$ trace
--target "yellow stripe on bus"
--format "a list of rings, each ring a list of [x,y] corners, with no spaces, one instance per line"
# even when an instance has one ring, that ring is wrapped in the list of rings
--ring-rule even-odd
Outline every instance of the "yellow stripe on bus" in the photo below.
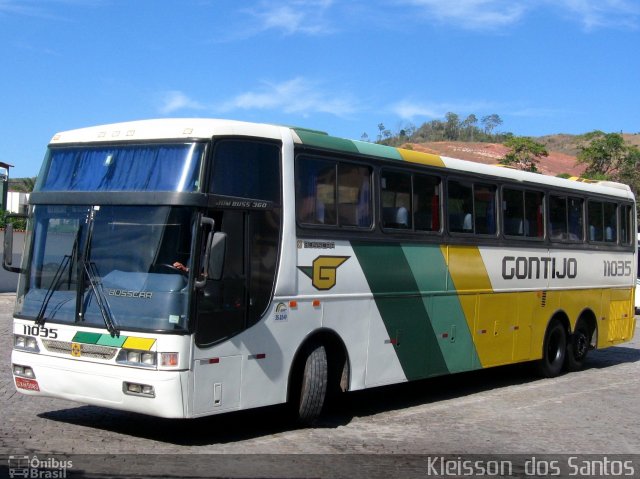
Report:
[[[129,337],[125,342],[121,348],[140,350],[146,351],[150,350],[154,343],[156,339],[150,338]]]
[[[414,163],[417,163],[430,166],[443,167],[445,166],[443,161],[440,156],[432,154],[420,152],[398,148],[398,152],[399,152],[403,160]]]

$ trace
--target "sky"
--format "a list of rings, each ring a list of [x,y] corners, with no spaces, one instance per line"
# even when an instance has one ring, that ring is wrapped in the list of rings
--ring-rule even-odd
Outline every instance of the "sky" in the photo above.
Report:
[[[597,129],[609,132],[640,133],[640,0],[115,0],[0,0],[0,161],[12,164],[11,177],[37,176],[49,140],[56,132],[106,123],[160,117],[208,117],[293,125],[322,130],[339,137],[375,140],[381,123],[391,131],[445,117],[446,112],[481,117],[495,113],[504,121],[499,130],[526,137],[558,133],[580,134]]]

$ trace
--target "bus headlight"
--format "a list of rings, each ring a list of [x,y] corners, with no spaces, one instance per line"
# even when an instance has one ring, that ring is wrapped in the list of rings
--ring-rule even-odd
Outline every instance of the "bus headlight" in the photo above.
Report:
[[[152,368],[156,366],[157,362],[157,356],[155,352],[122,349],[118,354],[116,361],[117,363],[134,366],[138,366]]]
[[[39,349],[36,338],[31,336],[26,336],[22,335],[14,334],[14,348],[26,351],[35,352],[39,352]]]
[[[137,351],[128,351],[127,354],[127,360],[128,362],[137,363],[141,362],[140,359],[141,354]]]
[[[156,355],[155,353],[145,352],[147,353],[142,353],[141,358],[141,362],[146,365],[152,366],[155,365],[156,359]]]

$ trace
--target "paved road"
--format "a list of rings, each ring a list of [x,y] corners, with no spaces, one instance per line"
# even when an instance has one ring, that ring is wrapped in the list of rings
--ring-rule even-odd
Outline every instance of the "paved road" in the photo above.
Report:
[[[615,454],[640,454],[640,342],[637,338],[625,345],[591,353],[585,371],[545,380],[534,378],[526,366],[512,366],[348,394],[340,406],[315,428],[296,428],[285,420],[280,407],[274,407],[194,420],[165,420],[53,399],[28,397],[16,393],[10,373],[10,323],[14,295],[0,295],[0,460],[10,455],[37,455],[41,460],[53,454],[72,454],[77,468],[100,478],[99,470],[111,477],[129,477],[135,473],[145,477],[197,477],[213,475],[220,477],[426,477],[431,469],[424,454],[466,458],[471,455],[519,454],[526,458],[542,454],[596,454],[595,458]],[[634,477],[640,477],[640,456],[635,456]],[[87,454],[135,454],[131,456],[81,456]],[[524,474],[523,468],[516,468],[513,475]]]

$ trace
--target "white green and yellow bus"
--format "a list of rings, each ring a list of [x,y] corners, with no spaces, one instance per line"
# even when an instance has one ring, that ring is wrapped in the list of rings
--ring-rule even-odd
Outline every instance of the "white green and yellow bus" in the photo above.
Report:
[[[187,418],[289,402],[300,418],[309,422],[320,414],[330,394],[527,361],[535,362],[543,377],[581,368],[590,349],[607,347],[632,339],[635,327],[636,234],[634,196],[626,185],[573,181],[335,137],[308,129],[210,119],[161,119],[100,126],[58,133],[51,141],[30,202],[29,219],[22,264],[11,265],[11,229],[6,233],[4,267],[20,273],[13,327],[12,369],[17,391],[164,417]]]

